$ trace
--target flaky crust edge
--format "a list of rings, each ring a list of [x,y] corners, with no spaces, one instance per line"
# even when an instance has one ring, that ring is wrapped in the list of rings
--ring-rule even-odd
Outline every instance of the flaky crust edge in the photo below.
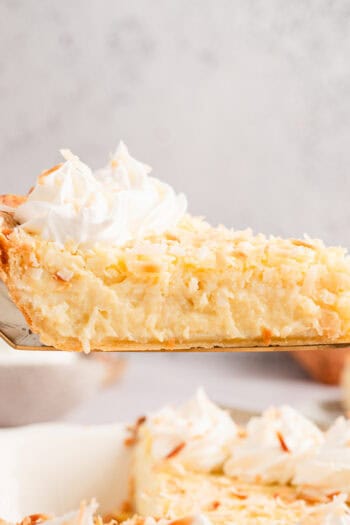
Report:
[[[13,253],[21,253],[22,256],[27,257],[29,262],[30,250],[18,242],[14,234],[17,224],[12,214],[0,211],[0,278],[6,286],[10,297],[16,306],[20,311],[24,317],[28,325],[33,332],[40,334],[40,327],[35,325],[33,321],[34,316],[34,312],[22,305],[20,299],[20,294],[15,280],[12,276],[10,261]],[[9,195],[0,195],[0,204],[16,207],[26,199],[19,196]]]

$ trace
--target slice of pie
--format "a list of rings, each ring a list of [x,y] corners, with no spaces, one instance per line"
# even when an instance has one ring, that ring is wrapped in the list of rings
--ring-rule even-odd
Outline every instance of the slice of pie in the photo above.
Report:
[[[31,329],[40,335],[42,343],[64,350],[180,349],[269,345],[293,345],[348,342],[350,338],[350,260],[343,248],[327,247],[319,240],[269,238],[246,231],[233,231],[221,226],[215,227],[186,213],[186,199],[169,186],[150,176],[148,167],[132,159],[122,143],[106,168],[95,173],[70,153],[64,150],[65,162],[43,173],[32,191],[25,197],[6,195],[1,198],[0,251],[0,274],[13,300],[24,315]]]
[[[174,519],[195,512],[204,514],[213,525],[303,525],[350,524],[350,476],[349,449],[345,447],[350,437],[350,422],[343,419],[338,420],[328,433],[323,433],[312,423],[290,407],[271,408],[260,417],[252,418],[245,428],[238,427],[225,412],[210,402],[203,392],[199,391],[193,400],[176,410],[171,408],[164,409],[142,421],[137,427],[137,439],[134,451],[132,482],[135,510],[142,515],[153,515]]]

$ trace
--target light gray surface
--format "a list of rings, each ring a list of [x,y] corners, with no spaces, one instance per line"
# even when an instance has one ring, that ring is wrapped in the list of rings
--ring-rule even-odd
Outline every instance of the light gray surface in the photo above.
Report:
[[[339,400],[340,394],[338,388],[320,385],[308,379],[295,362],[286,354],[190,354],[141,354],[129,356],[125,375],[121,381],[113,387],[101,391],[95,396],[65,417],[66,421],[82,423],[106,423],[132,420],[149,411],[157,409],[167,403],[179,403],[193,395],[197,387],[203,386],[212,399],[224,405],[259,411],[271,405],[289,404],[320,420],[324,418],[324,413],[318,414],[318,404],[324,401],[328,403]]]
[[[38,2],[34,0],[14,0],[0,2],[0,127],[1,192],[25,191],[32,183],[36,174],[57,161],[59,147],[69,147],[95,167],[103,164],[108,153],[122,137],[137,157],[154,166],[154,173],[188,194],[191,212],[208,215],[209,220],[239,227],[252,226],[255,230],[291,235],[307,232],[331,242],[350,245],[348,197],[350,193],[349,160],[350,89],[349,66],[350,42],[349,1],[314,0],[283,2],[276,0],[175,0],[84,0],[53,2]]]

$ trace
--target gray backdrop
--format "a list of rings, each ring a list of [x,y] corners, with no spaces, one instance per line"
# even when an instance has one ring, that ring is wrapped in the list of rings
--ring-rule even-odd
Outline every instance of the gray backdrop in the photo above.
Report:
[[[24,192],[32,183],[36,174],[59,160],[58,149],[67,146],[94,167],[102,166],[120,138],[124,139],[135,157],[154,166],[154,173],[188,195],[191,211],[236,228],[251,226],[257,231],[287,235],[309,234],[350,246],[349,218],[350,112],[350,1],[340,0],[200,0],[0,0],[0,134],[1,192]]]

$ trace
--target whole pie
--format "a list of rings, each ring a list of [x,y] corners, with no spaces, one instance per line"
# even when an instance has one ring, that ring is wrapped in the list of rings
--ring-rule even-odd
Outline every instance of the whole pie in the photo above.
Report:
[[[245,426],[238,425],[225,410],[211,402],[203,391],[199,390],[192,400],[177,408],[166,407],[155,413],[140,418],[130,428],[124,445],[130,448],[132,460],[128,467],[130,492],[128,501],[123,503],[123,511],[107,515],[99,514],[96,502],[81,505],[80,509],[60,518],[40,514],[25,518],[21,525],[35,525],[45,521],[49,525],[174,525],[350,525],[350,420],[340,418],[325,432],[290,406],[271,407],[258,417],[252,417]],[[116,501],[120,501],[120,494],[116,494]]]
[[[65,162],[41,174],[34,188],[25,196],[5,195],[1,197],[0,242],[0,276],[7,286],[12,299],[24,315],[31,329],[39,334],[43,344],[65,350],[180,349],[269,345],[294,345],[349,342],[350,338],[350,260],[343,248],[325,247],[322,241],[309,239],[284,239],[252,234],[250,230],[234,231],[221,226],[213,227],[203,220],[186,213],[186,198],[149,174],[150,169],[130,156],[122,143],[107,167],[94,173],[70,152],[64,151]]]
[[[134,509],[143,516],[151,515],[171,519],[175,519],[195,512],[203,515],[214,525],[348,525],[350,521],[350,421],[341,418],[325,433],[291,407],[285,406],[267,409],[260,417],[252,418],[245,427],[238,427],[226,412],[211,402],[201,390],[193,399],[178,409],[166,408],[137,424],[132,481]]]

